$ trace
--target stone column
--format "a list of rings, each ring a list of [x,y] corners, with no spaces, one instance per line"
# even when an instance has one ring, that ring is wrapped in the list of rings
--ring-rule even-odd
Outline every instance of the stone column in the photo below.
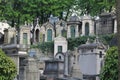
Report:
[[[72,77],[73,77],[77,78],[82,79],[83,77],[82,73],[80,72],[79,61],[79,55],[77,51],[77,48],[75,48],[74,55],[74,61],[72,73]]]
[[[69,52],[65,53],[65,59],[64,63],[65,61],[64,66],[64,75],[66,76],[70,75],[68,73],[68,53]]]
[[[85,34],[85,23],[86,22],[82,21],[82,34],[80,35],[84,36]]]
[[[33,42],[35,43],[36,42],[35,37],[36,37],[35,32],[35,31],[34,29],[33,36]]]
[[[55,36],[55,30],[52,29],[52,42],[54,40]]]
[[[68,38],[72,37],[70,35],[70,25],[68,25],[67,35],[67,39]]]
[[[96,35],[99,35],[100,34],[99,30],[100,32],[100,24],[97,20],[96,25]]]
[[[79,37],[78,26],[77,24],[75,30],[76,31],[75,36],[75,37]]]
[[[17,44],[17,37],[15,33],[14,38],[14,44]]]
[[[25,60],[28,62],[26,68],[26,80],[40,80],[40,74],[39,69],[37,63],[37,62],[34,58],[30,57],[27,58],[29,59]]]
[[[117,33],[117,22],[115,18],[114,23],[114,33]]]
[[[94,22],[92,20],[88,23],[90,24],[89,27],[89,33],[90,31],[89,35],[94,35]]]

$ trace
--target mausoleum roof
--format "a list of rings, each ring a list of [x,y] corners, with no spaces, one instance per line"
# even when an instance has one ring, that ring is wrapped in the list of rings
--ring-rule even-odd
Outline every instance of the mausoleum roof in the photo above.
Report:
[[[111,16],[113,14],[109,13],[105,12],[106,13],[101,13],[100,16]]]
[[[70,21],[74,21],[72,22],[76,21],[80,21],[78,16],[74,15],[75,16],[71,16],[69,20]]]
[[[53,40],[57,41],[66,41],[66,38],[60,35]]]
[[[67,78],[58,78],[58,80],[82,80],[82,79],[70,77],[65,77]]]
[[[90,48],[97,48],[104,49],[104,46],[101,44],[96,43],[93,43],[89,44],[84,44],[79,46],[78,49],[88,48],[92,49]]]
[[[52,62],[50,63],[59,62],[63,62],[63,61],[56,58],[52,58],[48,60],[45,60],[45,62]]]
[[[106,49],[106,48],[102,42],[100,42],[98,38],[96,38],[93,43],[89,43],[91,42],[88,43],[88,42],[89,38],[86,43],[87,44],[83,44],[78,47],[78,49],[86,49],[84,48],[89,49],[87,48],[91,49],[96,48],[102,49]]]

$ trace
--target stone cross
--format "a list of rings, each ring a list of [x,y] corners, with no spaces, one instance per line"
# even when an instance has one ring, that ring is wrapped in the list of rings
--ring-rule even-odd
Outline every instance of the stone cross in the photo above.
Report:
[[[79,55],[77,49],[78,48],[75,48],[74,55],[74,61],[75,65],[78,65],[79,59]]]

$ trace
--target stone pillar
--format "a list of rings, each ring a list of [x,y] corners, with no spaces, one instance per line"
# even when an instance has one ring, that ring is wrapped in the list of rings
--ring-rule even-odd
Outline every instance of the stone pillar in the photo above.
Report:
[[[35,31],[34,29],[33,38],[33,42],[36,42],[35,36],[36,38]]]
[[[65,59],[64,68],[64,75],[67,76],[69,75],[68,70],[68,51],[65,55]]]
[[[99,75],[98,77],[97,75],[96,80],[100,80]]]
[[[25,61],[27,61],[26,72],[26,80],[40,80],[40,74],[39,69],[37,63],[35,59],[31,57],[27,57],[29,58]]]
[[[78,26],[77,24],[75,29],[76,29],[75,37],[79,37]]]
[[[117,33],[117,22],[115,18],[114,23],[114,33]]]
[[[101,33],[99,32],[101,28],[100,27],[100,22],[99,24],[100,20],[99,22],[97,20],[96,25],[96,35],[99,35]]]
[[[89,33],[90,31],[89,35],[94,35],[94,22],[92,20],[88,23],[90,24],[89,27]]]
[[[74,61],[72,73],[72,77],[78,78],[81,79],[83,78],[83,76],[80,70],[79,63],[79,55],[76,47],[73,55],[74,57]]]
[[[52,29],[52,42],[54,39],[56,34],[54,29]]]
[[[68,38],[72,37],[70,35],[70,26],[68,24],[67,33],[67,38]]]
[[[17,37],[15,33],[14,38],[14,44],[17,44]]]
[[[80,35],[84,36],[85,34],[85,23],[86,22],[82,21],[82,34]]]

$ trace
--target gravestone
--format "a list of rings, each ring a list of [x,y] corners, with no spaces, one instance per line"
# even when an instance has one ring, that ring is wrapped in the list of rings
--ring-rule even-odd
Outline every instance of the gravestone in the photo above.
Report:
[[[25,69],[26,73],[25,76],[26,74],[26,80],[40,80],[40,74],[39,70],[38,63],[34,58],[30,57],[29,57],[24,61],[28,63],[27,64],[25,67],[26,71]]]

